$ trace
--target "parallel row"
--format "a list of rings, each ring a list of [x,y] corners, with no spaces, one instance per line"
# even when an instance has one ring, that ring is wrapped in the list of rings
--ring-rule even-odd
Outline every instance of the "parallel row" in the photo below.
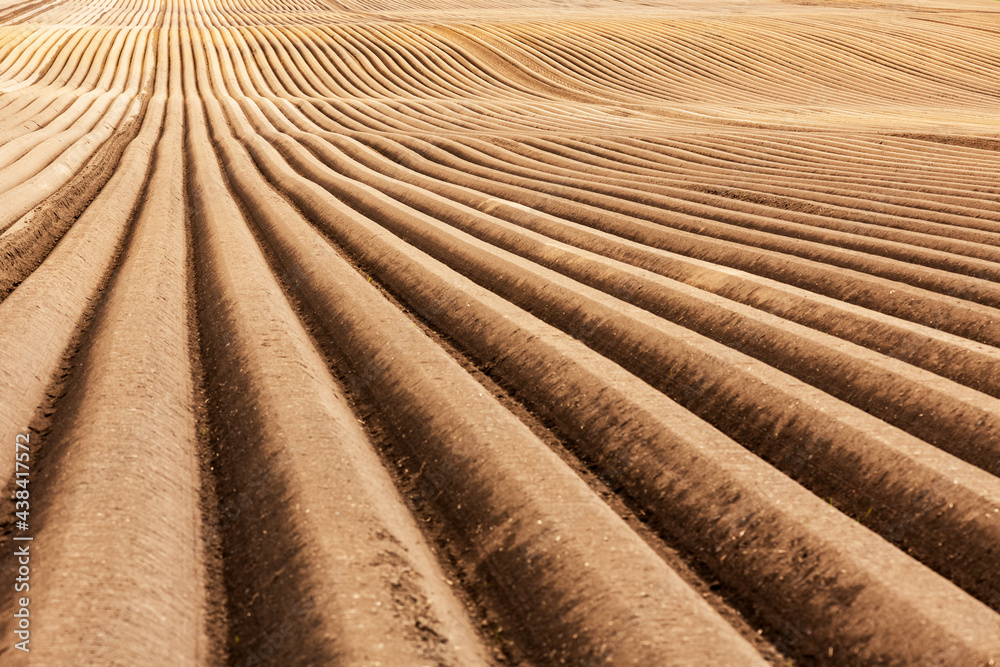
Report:
[[[940,136],[926,112],[948,101],[967,131],[998,97],[990,78],[1000,39],[978,31],[995,13],[929,30],[921,12],[901,12],[890,29],[875,27],[877,15],[800,11],[642,21],[569,21],[412,23],[374,4],[171,1],[163,3],[51,4],[6,27],[0,65],[0,438],[31,428],[39,448],[32,454],[33,626],[41,637],[34,659],[51,664],[456,664],[764,664],[768,662],[990,664],[1000,657],[1000,363],[1000,200],[992,138]],[[813,105],[839,118],[840,97],[919,119],[920,137],[838,130],[788,132],[784,105],[802,102],[799,86],[822,70]],[[14,605],[7,581],[0,602]]]

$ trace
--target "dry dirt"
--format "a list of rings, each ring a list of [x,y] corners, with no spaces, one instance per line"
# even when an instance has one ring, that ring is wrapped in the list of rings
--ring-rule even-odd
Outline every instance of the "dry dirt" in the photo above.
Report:
[[[0,665],[175,665],[994,665],[1000,657],[1000,4],[983,0],[866,1],[486,0],[109,0],[99,3],[0,0],[0,452]]]

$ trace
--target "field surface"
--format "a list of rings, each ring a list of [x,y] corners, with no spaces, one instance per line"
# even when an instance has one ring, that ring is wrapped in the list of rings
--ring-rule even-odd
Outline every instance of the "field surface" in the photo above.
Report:
[[[0,480],[0,665],[586,665],[995,665],[1000,659],[1000,3],[983,0],[919,1],[475,0],[0,0]]]

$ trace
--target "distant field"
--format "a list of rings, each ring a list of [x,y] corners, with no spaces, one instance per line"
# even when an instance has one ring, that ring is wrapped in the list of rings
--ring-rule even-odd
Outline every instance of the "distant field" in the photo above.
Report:
[[[7,492],[0,503],[0,663],[50,665],[873,665],[992,665],[1000,659],[1000,7],[997,2],[523,0],[390,1],[0,0],[0,452]]]

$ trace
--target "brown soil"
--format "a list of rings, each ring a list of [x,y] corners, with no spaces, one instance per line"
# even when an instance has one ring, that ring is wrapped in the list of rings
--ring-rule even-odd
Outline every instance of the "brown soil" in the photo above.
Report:
[[[11,455],[0,458],[0,628],[3,665],[754,665],[993,665],[1000,657],[1000,209],[996,69],[1000,55],[995,2],[786,0],[705,4],[681,0],[463,2],[148,0],[110,5],[0,1],[0,436]],[[14,441],[31,434],[28,528],[20,522]],[[15,647],[19,598],[30,598],[30,654]],[[30,592],[16,591],[16,549],[30,543]]]

